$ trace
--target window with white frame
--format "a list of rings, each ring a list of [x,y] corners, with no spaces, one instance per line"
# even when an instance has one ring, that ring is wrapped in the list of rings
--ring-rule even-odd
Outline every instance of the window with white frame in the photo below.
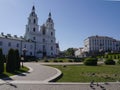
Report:
[[[11,46],[11,42],[8,42],[8,46],[10,47]]]
[[[0,40],[0,46],[4,45],[3,44],[2,40],[1,42]]]

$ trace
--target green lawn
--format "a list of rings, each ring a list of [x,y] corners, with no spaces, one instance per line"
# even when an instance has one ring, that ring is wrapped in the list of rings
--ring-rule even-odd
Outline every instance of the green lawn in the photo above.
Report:
[[[6,72],[6,71],[5,69],[3,74],[0,74],[0,79],[3,78],[9,77],[14,75],[24,73],[22,72],[27,72],[29,69],[28,68],[24,66],[25,67],[21,67],[20,70],[16,71],[13,73]]]
[[[107,65],[97,66],[87,66],[81,65],[75,66],[76,65],[72,66],[65,66],[67,67],[59,66],[51,66],[57,68],[63,72],[63,77],[57,81],[60,82],[89,82],[93,80],[97,82],[110,82],[117,81],[119,80],[120,82],[120,66],[116,65],[111,65],[105,66]]]
[[[70,59],[66,58],[59,58],[55,59],[49,61],[51,62],[55,62],[53,61],[56,60],[59,62],[61,61],[64,62],[69,62]]]
[[[45,59],[39,60],[37,61],[44,62],[47,60],[49,61],[47,62],[69,62],[69,60],[72,60],[73,62],[73,59],[65,58],[57,58],[49,59],[43,58]]]
[[[80,62],[84,60],[80,58],[53,58],[49,59],[45,58],[37,61],[44,62]]]

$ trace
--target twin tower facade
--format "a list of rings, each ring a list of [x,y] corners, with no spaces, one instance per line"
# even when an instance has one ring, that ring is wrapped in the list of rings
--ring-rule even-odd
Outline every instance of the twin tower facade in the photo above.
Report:
[[[7,54],[7,53],[10,48],[17,49],[18,49],[21,55],[23,54],[23,49],[26,49],[26,55],[30,56],[43,57],[54,57],[59,55],[59,44],[57,43],[56,42],[55,32],[53,18],[52,20],[51,13],[49,13],[48,18],[46,21],[46,23],[40,26],[38,24],[38,19],[37,15],[35,11],[35,7],[33,5],[32,10],[28,18],[28,22],[26,26],[26,28],[25,35],[20,37],[17,37],[17,35],[12,36],[9,34],[5,35],[2,33],[1,32],[0,39],[0,48],[4,49],[3,50],[3,53],[6,54]],[[8,45],[4,46],[5,42]]]
[[[26,26],[26,30],[24,38],[29,41],[29,40],[35,42],[36,46],[35,49],[36,47],[36,52],[42,55],[38,55],[40,56],[54,56],[58,55],[59,51],[59,47],[58,43],[56,43],[55,31],[54,27],[54,23],[51,16],[51,13],[49,13],[48,18],[46,21],[46,23],[39,27],[38,22],[38,18],[36,13],[35,12],[35,8],[33,5],[32,10],[28,18],[28,24]]]

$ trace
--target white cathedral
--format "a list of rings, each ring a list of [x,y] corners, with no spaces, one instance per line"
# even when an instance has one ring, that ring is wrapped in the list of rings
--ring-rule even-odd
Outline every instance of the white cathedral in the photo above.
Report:
[[[56,43],[55,31],[54,27],[54,23],[51,17],[51,13],[49,13],[48,20],[47,18],[46,23],[41,26],[38,25],[38,19],[37,15],[35,11],[35,7],[33,5],[32,10],[28,18],[28,25],[27,23],[26,28],[25,35],[23,36],[18,37],[17,35],[11,36],[11,34],[4,35],[4,33],[1,33],[0,36],[0,48],[2,48],[4,56],[5,55],[7,55],[10,48],[17,49],[19,50],[20,55],[24,54],[23,53],[23,50],[26,50],[26,55],[30,56],[34,56],[39,58],[44,57],[55,57],[59,55],[59,43]]]

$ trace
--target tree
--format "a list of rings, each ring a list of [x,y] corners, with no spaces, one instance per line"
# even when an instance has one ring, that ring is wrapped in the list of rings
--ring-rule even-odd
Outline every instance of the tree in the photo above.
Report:
[[[15,62],[16,66],[15,64],[16,68],[15,66],[16,70],[18,70],[20,69],[20,61],[19,52],[17,48],[15,51]]]
[[[8,53],[8,56],[6,64],[6,71],[9,72],[14,72],[15,70],[16,65],[15,62],[16,62],[15,59],[15,51],[12,49],[10,49]]]
[[[0,74],[4,72],[4,62],[2,49],[0,47]]]
[[[72,48],[68,48],[65,53],[67,57],[68,56],[74,56],[74,49]]]

